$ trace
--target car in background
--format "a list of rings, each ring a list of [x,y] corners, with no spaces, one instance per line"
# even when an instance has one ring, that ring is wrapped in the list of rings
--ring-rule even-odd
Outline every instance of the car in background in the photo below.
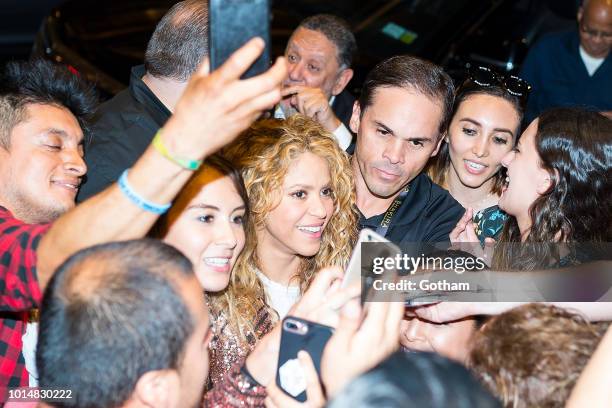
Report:
[[[422,57],[445,66],[452,76],[459,80],[467,65],[485,64],[504,71],[516,72],[529,46],[549,25],[542,23],[557,17],[559,26],[567,25],[575,20],[558,17],[551,10],[550,4],[557,8],[566,1],[524,0],[338,0],[331,1],[309,0],[272,0],[271,41],[273,55],[281,55],[292,31],[304,17],[319,13],[329,13],[341,16],[349,22],[357,38],[359,50],[354,66],[355,78],[349,86],[356,94],[366,74],[376,63],[392,55],[410,54]],[[127,86],[131,67],[142,63],[147,42],[159,20],[177,0],[109,0],[102,2],[90,0],[67,0],[53,11],[44,21],[34,46],[34,53],[67,64],[73,70],[96,84],[104,98],[108,98]],[[567,9],[575,10],[575,0],[568,0],[572,5]]]

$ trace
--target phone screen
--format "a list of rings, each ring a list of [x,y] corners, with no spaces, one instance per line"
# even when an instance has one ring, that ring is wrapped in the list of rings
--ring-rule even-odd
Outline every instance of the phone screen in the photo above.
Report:
[[[237,49],[241,47],[249,40],[255,37],[260,37],[265,40],[266,46],[263,53],[241,78],[247,78],[258,75],[266,71],[270,65],[270,11],[269,0],[210,0],[209,7],[209,37],[210,59],[210,70],[213,71],[223,64]]]

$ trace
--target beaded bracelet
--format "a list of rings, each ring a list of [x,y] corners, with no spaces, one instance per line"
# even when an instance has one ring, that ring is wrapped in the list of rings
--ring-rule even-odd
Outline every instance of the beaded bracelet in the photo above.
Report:
[[[188,170],[195,171],[202,165],[202,160],[194,160],[180,157],[176,157],[171,154],[163,143],[161,136],[162,130],[160,129],[156,134],[152,142],[153,147],[164,157],[176,164]]]
[[[171,204],[161,205],[156,204],[149,201],[137,194],[131,187],[128,183],[127,178],[128,170],[126,169],[121,175],[118,181],[118,184],[123,194],[133,203],[140,208],[146,211],[156,214],[164,214],[171,206]]]

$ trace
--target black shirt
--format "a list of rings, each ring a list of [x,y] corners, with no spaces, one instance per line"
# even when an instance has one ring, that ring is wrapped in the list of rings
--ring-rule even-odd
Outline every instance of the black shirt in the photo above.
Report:
[[[85,183],[81,187],[76,202],[81,202],[103,190],[116,181],[124,170],[132,166],[150,144],[157,131],[162,127],[169,118],[171,113],[146,85],[141,79],[146,72],[143,65],[132,68],[129,87],[121,92],[111,99],[100,106],[93,120],[91,144],[85,147],[85,159],[88,169]]]
[[[352,115],[355,99],[350,92],[345,88],[340,94],[336,95],[332,108],[337,118],[350,130],[350,120]]]
[[[401,246],[408,243],[422,242],[433,243],[449,241],[449,235],[463,215],[465,210],[448,192],[436,184],[425,174],[422,173],[410,182],[408,191],[402,203],[391,220],[387,233],[386,238]],[[384,216],[384,213],[366,219],[361,214],[359,223],[361,228],[368,228],[375,230],[379,227]]]

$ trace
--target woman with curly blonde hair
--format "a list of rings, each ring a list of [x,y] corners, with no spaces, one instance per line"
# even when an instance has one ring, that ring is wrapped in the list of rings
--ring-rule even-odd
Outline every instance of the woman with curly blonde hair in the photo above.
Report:
[[[338,145],[331,134],[314,121],[301,115],[296,115],[285,121],[266,120],[256,123],[223,153],[241,170],[248,193],[250,214],[245,225],[246,242],[233,270],[228,288],[209,297],[214,324],[224,329],[211,351],[211,376],[214,383],[222,378],[222,373],[244,357],[260,337],[270,330],[270,323],[284,317],[313,279],[315,272],[326,266],[347,266],[357,232],[357,214],[355,208],[354,184],[348,156]]]

